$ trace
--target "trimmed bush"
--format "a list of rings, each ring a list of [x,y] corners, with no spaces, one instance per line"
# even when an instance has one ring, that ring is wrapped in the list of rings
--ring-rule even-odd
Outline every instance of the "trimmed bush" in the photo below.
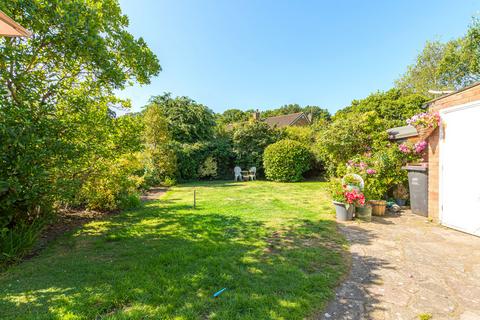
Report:
[[[303,179],[303,174],[309,170],[312,157],[311,153],[307,147],[297,141],[289,140],[282,140],[270,145],[265,149],[264,156],[264,165],[266,178],[273,181],[290,182],[299,181]]]

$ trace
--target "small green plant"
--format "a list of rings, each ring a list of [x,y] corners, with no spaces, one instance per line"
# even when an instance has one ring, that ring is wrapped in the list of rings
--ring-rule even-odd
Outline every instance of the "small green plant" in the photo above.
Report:
[[[217,176],[217,163],[215,159],[211,156],[210,156],[205,159],[205,160],[199,169],[198,176],[201,178],[216,178]]]
[[[343,179],[343,183],[346,185],[351,185],[355,186],[360,187],[361,183],[360,182],[355,176],[351,174],[347,174]]]
[[[163,183],[164,186],[169,187],[173,186],[177,183],[175,179],[171,178],[167,178],[169,177],[165,178],[164,182]]]
[[[430,320],[434,317],[430,314],[428,313],[424,313],[419,315],[418,314],[419,320]]]
[[[38,218],[30,222],[20,222],[12,228],[6,228],[0,229],[0,271],[3,266],[19,260],[31,249],[50,217],[46,216],[44,217]]]
[[[345,191],[342,185],[341,179],[335,178],[331,179],[328,186],[328,190],[333,200],[333,201],[345,203],[345,198],[344,193]]]

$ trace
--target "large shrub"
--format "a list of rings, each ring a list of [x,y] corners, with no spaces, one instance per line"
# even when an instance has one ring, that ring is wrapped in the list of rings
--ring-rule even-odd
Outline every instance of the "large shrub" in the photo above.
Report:
[[[126,155],[117,160],[105,160],[97,162],[92,169],[92,172],[83,184],[76,198],[78,204],[92,210],[106,210],[127,209],[139,205],[139,190],[145,181],[140,174],[143,170],[143,166],[138,155]]]
[[[302,180],[304,173],[309,170],[312,157],[311,153],[307,147],[297,141],[289,140],[282,140],[268,146],[265,150],[264,155],[264,166],[267,179],[277,181],[290,182]]]

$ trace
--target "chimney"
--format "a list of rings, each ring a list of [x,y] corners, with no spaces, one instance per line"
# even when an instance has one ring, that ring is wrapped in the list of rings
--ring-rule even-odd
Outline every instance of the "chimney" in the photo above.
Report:
[[[255,121],[259,121],[260,119],[260,113],[258,109],[253,113],[253,118]]]

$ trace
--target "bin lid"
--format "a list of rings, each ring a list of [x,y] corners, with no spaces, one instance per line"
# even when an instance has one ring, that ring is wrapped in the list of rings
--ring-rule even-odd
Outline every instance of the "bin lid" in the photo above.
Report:
[[[417,171],[426,172],[428,169],[428,167],[424,166],[412,165],[408,165],[410,166],[403,166],[402,169],[409,171]]]

